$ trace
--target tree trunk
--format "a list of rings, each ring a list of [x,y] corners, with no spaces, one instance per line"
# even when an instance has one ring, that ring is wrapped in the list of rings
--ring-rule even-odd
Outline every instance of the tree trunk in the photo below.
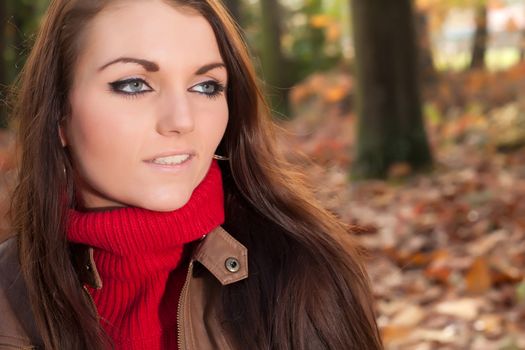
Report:
[[[419,56],[420,77],[423,83],[431,82],[430,83],[435,82],[437,77],[433,59],[431,41],[428,20],[428,13],[425,11],[418,11],[416,14],[416,21],[417,25],[416,28],[417,40],[419,51]]]
[[[278,0],[266,0],[260,1],[262,16],[262,50],[261,54],[262,64],[262,72],[266,85],[266,92],[273,110],[278,113],[277,117],[288,117],[289,109],[288,100],[289,80],[287,75],[288,71],[286,67],[287,64],[282,52],[281,41],[281,27],[279,5]]]
[[[352,0],[353,29],[355,46],[357,87],[356,98],[358,121],[356,155],[352,170],[354,178],[385,178],[395,164],[408,164],[414,171],[431,166],[432,159],[423,124],[421,102],[418,80],[418,64],[416,42],[414,11],[410,0],[387,1],[379,0]]]
[[[479,5],[476,9],[476,28],[473,41],[472,50],[472,57],[470,67],[470,69],[483,69],[485,66],[485,56],[488,38],[487,19],[487,5]]]
[[[239,25],[242,26],[241,9],[241,0],[225,0],[224,3],[228,9],[232,16]]]
[[[6,41],[7,39],[7,30],[8,12],[6,0],[1,0],[0,3],[0,128],[3,128],[7,126],[7,109],[5,105],[2,101],[4,101],[6,96],[7,90],[7,86],[9,83],[7,75],[7,63],[5,59],[5,52],[7,45]]]

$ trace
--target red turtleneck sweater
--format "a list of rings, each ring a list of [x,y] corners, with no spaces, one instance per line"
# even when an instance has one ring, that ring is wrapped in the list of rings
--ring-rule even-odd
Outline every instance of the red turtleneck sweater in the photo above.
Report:
[[[98,290],[88,288],[95,302],[103,327],[114,342],[116,349],[177,349],[177,310],[179,295],[185,280],[187,268],[183,256],[184,244],[197,240],[224,222],[224,204],[221,173],[216,160],[213,160],[207,175],[195,189],[189,201],[183,207],[171,212],[157,212],[135,207],[125,207],[113,210],[84,212],[70,210],[68,229],[68,239],[73,242],[87,244],[94,247],[94,259],[103,284],[102,288]]]

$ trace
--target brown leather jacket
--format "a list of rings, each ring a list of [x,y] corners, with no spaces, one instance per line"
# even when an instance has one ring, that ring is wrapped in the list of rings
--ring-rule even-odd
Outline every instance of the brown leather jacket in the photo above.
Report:
[[[186,279],[181,295],[177,312],[178,318],[179,350],[233,349],[226,332],[220,325],[217,313],[218,299],[221,286],[237,282],[248,277],[248,268],[247,249],[220,226],[211,232],[197,244],[192,254]],[[43,349],[42,342],[37,330],[30,307],[26,288],[20,270],[16,235],[0,243],[0,350],[9,349]],[[74,259],[73,264],[82,284],[98,288],[102,288],[102,282],[95,266],[92,248],[84,245],[72,245]],[[96,309],[88,292],[84,289],[87,297],[89,297],[95,311]]]

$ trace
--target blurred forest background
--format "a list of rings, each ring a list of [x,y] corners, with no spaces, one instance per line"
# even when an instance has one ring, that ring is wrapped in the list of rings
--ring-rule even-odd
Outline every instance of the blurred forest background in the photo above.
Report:
[[[291,160],[304,166],[323,203],[350,225],[359,225],[358,239],[369,251],[367,263],[377,301],[378,319],[387,349],[525,349],[525,199],[525,80],[525,0],[224,0],[248,41],[272,106],[276,122],[284,126],[286,134],[279,138],[283,149]],[[2,102],[21,68],[48,0],[0,0],[0,77]],[[6,103],[1,108],[0,151],[0,170],[7,178],[14,170],[13,137],[6,119],[8,109]],[[7,186],[0,186],[0,195],[6,199]]]

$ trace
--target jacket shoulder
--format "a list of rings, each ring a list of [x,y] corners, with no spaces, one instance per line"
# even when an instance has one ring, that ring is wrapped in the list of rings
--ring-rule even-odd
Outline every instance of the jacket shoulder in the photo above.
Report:
[[[37,347],[34,344],[40,343],[33,315],[30,306],[29,300],[25,283],[21,273],[20,265],[18,255],[18,239],[16,235],[8,238],[0,243],[0,316],[0,348],[4,346],[16,348],[28,348]]]
[[[0,291],[6,292],[9,288],[9,290],[16,286],[18,277],[21,274],[19,261],[18,257],[17,240],[17,236],[13,236],[3,240],[0,244]]]

